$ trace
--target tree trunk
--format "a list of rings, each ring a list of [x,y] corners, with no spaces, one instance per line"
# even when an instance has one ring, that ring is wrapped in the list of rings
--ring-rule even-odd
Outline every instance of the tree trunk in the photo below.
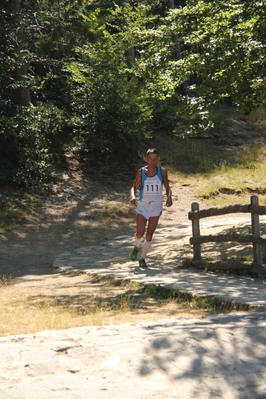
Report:
[[[175,45],[175,59],[178,60],[182,59],[182,54],[180,45],[179,38],[177,34],[173,34],[173,35],[172,39]],[[189,95],[189,92],[188,85],[187,81],[185,81],[180,85],[182,92],[182,94],[185,95]],[[173,0],[169,0],[169,8],[171,9],[175,9],[175,1]]]
[[[9,17],[10,25],[13,29],[13,39],[14,43],[13,48],[13,54],[9,54],[18,60],[23,49],[22,45],[24,32],[24,28],[21,24],[19,13],[21,9],[21,0],[8,0],[5,6],[7,13]],[[30,91],[26,84],[25,79],[28,73],[28,65],[16,65],[12,73],[12,77],[16,82],[16,87],[13,91],[13,97],[12,99],[14,104],[20,106],[28,106],[31,101],[30,95]]]

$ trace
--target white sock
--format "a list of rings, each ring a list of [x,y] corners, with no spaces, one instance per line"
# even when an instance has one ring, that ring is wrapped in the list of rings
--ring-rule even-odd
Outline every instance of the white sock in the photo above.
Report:
[[[139,258],[145,259],[151,247],[152,243],[152,241],[146,241],[145,239],[143,246],[141,254],[141,257]]]
[[[141,246],[141,237],[139,240],[135,234],[135,246],[136,248],[140,248]]]

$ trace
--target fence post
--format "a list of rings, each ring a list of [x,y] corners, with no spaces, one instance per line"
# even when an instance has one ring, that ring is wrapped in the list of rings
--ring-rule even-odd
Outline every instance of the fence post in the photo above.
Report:
[[[199,219],[197,218],[193,218],[192,221],[192,233],[193,237],[198,236],[200,236],[200,226]],[[194,256],[194,261],[201,261],[201,245],[199,244],[193,244]],[[194,201],[191,205],[191,210],[194,211],[198,211],[199,209],[199,204],[195,202]]]
[[[255,213],[251,211],[251,217],[252,231],[252,235],[256,237],[260,237],[260,227],[259,214]],[[262,265],[262,258],[261,245],[259,244],[253,243],[253,259],[255,264]],[[251,205],[256,206],[260,205],[259,204],[258,196],[251,196]],[[259,274],[258,278],[263,278],[264,276],[263,274]]]

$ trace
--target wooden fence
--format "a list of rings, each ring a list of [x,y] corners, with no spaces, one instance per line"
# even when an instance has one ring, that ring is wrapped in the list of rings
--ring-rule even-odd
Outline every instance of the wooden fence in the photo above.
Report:
[[[259,206],[259,201],[257,196],[250,196],[251,201],[249,205],[236,205],[219,208],[211,208],[204,210],[199,210],[199,204],[195,202],[191,204],[191,211],[188,215],[189,220],[192,220],[192,236],[189,243],[193,245],[194,256],[193,260],[195,264],[201,265],[203,264],[201,254],[201,244],[209,242],[228,242],[251,243],[253,246],[253,263],[248,263],[239,261],[229,262],[224,262],[220,261],[214,262],[208,262],[207,267],[208,270],[249,270],[259,274],[259,278],[263,278],[266,273],[266,265],[263,267],[262,252],[262,245],[266,245],[266,239],[261,237],[259,215],[266,215],[266,206]],[[236,232],[229,232],[225,234],[213,235],[208,235],[204,236],[200,235],[200,219],[221,215],[230,214],[233,213],[251,213],[251,234],[240,234]]]

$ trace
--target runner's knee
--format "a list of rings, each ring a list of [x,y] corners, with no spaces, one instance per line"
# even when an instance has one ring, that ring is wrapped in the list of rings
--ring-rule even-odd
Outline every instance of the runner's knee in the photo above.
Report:
[[[152,241],[153,233],[146,233],[146,238],[145,236],[146,241]]]
[[[144,230],[143,232],[141,231],[137,231],[136,236],[139,240],[140,239],[143,237],[144,233]]]

